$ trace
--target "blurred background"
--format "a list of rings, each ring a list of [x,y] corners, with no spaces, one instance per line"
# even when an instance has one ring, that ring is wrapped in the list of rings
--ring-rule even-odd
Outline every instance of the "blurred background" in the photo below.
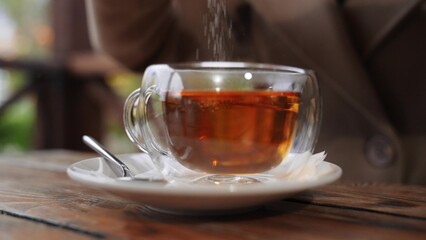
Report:
[[[137,88],[140,82],[139,74],[126,71],[104,56],[94,54],[89,43],[84,0],[0,0],[0,153],[9,153],[22,152],[39,149],[59,148],[77,150],[88,150],[81,142],[82,134],[89,134],[99,139],[115,153],[135,151],[125,135],[122,125],[122,107],[124,100],[133,89]]]

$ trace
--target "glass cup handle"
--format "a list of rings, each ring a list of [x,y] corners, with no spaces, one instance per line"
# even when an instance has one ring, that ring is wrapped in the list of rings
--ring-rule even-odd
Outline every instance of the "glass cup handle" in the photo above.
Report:
[[[144,139],[137,136],[142,136],[142,132],[140,127],[138,123],[140,115],[138,110],[140,98],[140,88],[138,88],[129,95],[124,105],[124,122],[125,130],[127,135],[133,143],[137,145],[143,152],[148,153]]]
[[[155,135],[149,125],[148,116],[148,104],[152,96],[158,94],[155,85],[146,89],[143,100],[140,96],[140,88],[132,92],[127,99],[124,106],[124,124],[126,133],[133,143],[137,145],[142,151],[146,153],[150,152],[153,153],[153,152],[149,150],[154,150],[159,153],[163,155],[167,155],[167,151],[164,149],[157,143]],[[144,101],[141,107],[140,103],[141,99],[143,102]]]

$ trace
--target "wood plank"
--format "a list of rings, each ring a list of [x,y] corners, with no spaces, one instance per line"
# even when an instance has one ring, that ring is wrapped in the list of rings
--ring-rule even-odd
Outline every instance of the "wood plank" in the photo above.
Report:
[[[35,157],[35,162],[41,162],[44,158],[48,167],[32,167],[35,163],[22,165],[8,163],[7,159],[0,160],[0,211],[11,216],[39,221],[50,226],[63,227],[71,231],[84,232],[109,238],[132,239],[143,236],[144,239],[212,239],[281,239],[286,238],[309,239],[357,239],[361,238],[378,239],[426,239],[426,221],[421,218],[414,218],[381,212],[379,205],[367,205],[372,210],[380,209],[380,211],[367,211],[362,196],[371,196],[373,193],[348,186],[343,183],[308,192],[288,201],[280,201],[263,206],[256,210],[243,214],[231,216],[201,217],[187,217],[168,215],[156,212],[142,205],[119,199],[97,190],[86,187],[70,180],[60,168],[53,168],[50,166],[66,165],[70,162],[79,160],[80,156],[72,154],[67,158],[65,153],[61,152],[63,159],[55,161],[54,157]],[[398,196],[413,201],[419,197],[415,193],[411,200],[411,192],[419,192],[417,187],[409,188],[406,192],[402,186],[405,196]],[[341,199],[337,202],[335,195],[344,189],[351,194],[339,195]],[[360,195],[352,204],[352,199],[358,191]],[[387,186],[382,186],[384,192],[392,192]],[[420,200],[417,207],[424,207]],[[331,201],[326,201],[329,194]],[[0,218],[0,226],[4,223]],[[25,160],[31,163],[31,158]]]
[[[68,166],[76,162],[86,159],[99,156],[94,153],[90,152],[83,152],[64,150],[50,150],[46,151],[33,151],[29,153],[25,154],[6,154],[0,155],[0,165],[11,165],[20,166],[24,168],[35,169],[42,169],[54,171],[65,172]]]
[[[380,212],[382,213],[426,220],[426,187],[422,186],[412,186],[395,184],[371,183],[346,183],[343,182],[331,185],[315,190],[309,191],[292,199],[296,201],[310,203],[320,205],[333,206],[358,209],[367,211]]]
[[[17,217],[5,215],[0,214],[0,238],[4,240],[16,240],[39,239],[65,239],[84,240],[88,240],[99,239],[103,237],[101,236],[88,234],[57,227],[34,221],[30,221],[27,219],[22,219]]]

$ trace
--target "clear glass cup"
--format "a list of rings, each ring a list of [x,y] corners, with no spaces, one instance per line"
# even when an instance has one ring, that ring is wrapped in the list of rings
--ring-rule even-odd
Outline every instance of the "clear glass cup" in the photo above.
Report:
[[[272,180],[280,175],[279,168],[288,156],[297,154],[311,156],[317,141],[321,116],[321,101],[317,80],[313,71],[292,67],[275,65],[237,62],[197,62],[199,63],[163,64],[148,66],[143,77],[141,87],[130,94],[125,104],[124,121],[127,135],[141,150],[149,155],[157,169],[168,182],[176,181],[219,184],[224,183],[243,183],[262,182]]]

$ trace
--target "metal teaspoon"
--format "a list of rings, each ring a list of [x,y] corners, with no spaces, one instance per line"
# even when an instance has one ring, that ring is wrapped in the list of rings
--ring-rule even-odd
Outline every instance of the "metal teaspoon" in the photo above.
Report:
[[[138,178],[140,177],[134,178],[134,177],[127,165],[124,164],[124,163],[111,153],[103,146],[93,138],[89,136],[85,135],[81,138],[86,145],[99,154],[104,158],[111,169],[118,178],[118,179],[123,180],[139,180],[153,182],[164,182],[165,180],[146,178]]]

